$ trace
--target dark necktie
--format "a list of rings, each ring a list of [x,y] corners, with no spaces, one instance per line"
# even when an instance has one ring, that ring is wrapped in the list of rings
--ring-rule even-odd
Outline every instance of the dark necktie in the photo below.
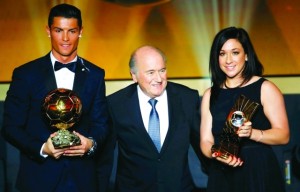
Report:
[[[76,62],[71,62],[67,64],[62,64],[61,62],[55,61],[54,68],[55,71],[57,71],[65,67],[67,68],[71,71],[75,73],[76,65],[77,62],[75,61]]]
[[[152,107],[152,109],[150,113],[148,129],[148,132],[156,147],[158,151],[159,153],[161,148],[160,135],[160,126],[159,117],[157,112],[155,106],[157,102],[157,100],[155,99],[151,99],[148,101]]]

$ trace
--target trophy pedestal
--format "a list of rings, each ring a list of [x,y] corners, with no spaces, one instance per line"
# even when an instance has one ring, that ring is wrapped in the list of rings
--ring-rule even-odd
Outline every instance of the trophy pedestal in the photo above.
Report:
[[[232,156],[237,156],[239,151],[239,145],[237,144],[230,143],[226,142],[222,142],[218,145],[213,145],[211,149],[212,153],[217,153],[217,157],[222,157],[220,158],[227,159],[229,156],[234,155]]]
[[[73,146],[80,145],[81,143],[81,141],[79,137],[73,133],[65,129],[61,129],[56,132],[56,136],[55,136],[51,138],[53,145],[55,149],[59,149]]]

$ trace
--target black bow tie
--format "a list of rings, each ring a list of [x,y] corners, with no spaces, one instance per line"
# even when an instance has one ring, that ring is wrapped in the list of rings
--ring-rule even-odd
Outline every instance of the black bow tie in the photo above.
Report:
[[[55,61],[54,68],[55,71],[61,70],[60,69],[65,67],[69,69],[71,71],[75,73],[76,65],[77,62],[71,62],[67,64],[62,64],[61,62]]]

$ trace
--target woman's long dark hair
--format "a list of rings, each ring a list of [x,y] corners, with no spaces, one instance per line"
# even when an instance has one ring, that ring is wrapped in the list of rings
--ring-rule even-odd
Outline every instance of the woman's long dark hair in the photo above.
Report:
[[[224,29],[217,33],[213,41],[212,48],[211,46],[209,65],[209,69],[211,76],[212,85],[211,94],[211,103],[217,99],[219,92],[219,88],[223,85],[226,80],[226,75],[221,69],[219,65],[219,58],[220,50],[227,40],[231,39],[235,39],[239,41],[243,47],[244,51],[247,55],[247,60],[244,68],[242,72],[242,76],[244,79],[243,84],[247,83],[251,78],[251,77],[256,75],[260,77],[263,73],[263,66],[259,60],[257,56],[248,34],[243,28],[230,27]]]

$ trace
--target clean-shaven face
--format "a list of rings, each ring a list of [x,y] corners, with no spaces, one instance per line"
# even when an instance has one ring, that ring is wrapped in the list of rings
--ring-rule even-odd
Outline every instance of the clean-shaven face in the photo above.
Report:
[[[79,41],[80,36],[82,32],[82,28],[79,27],[77,19],[73,18],[55,17],[54,16],[53,23],[50,28],[48,26],[47,28],[47,32],[51,39],[52,48],[52,52],[55,57],[55,58],[64,63],[69,62],[74,59],[77,54],[77,48]]]
[[[165,62],[162,56],[154,49],[147,47],[143,47],[145,48],[142,48],[136,52],[136,60],[135,73],[132,73],[132,77],[134,81],[138,83],[143,92],[151,98],[157,97],[161,95],[164,91],[166,87],[167,83],[167,72]]]
[[[243,48],[240,42],[236,39],[230,39],[225,42],[220,51],[219,56],[219,65],[221,69],[228,77],[232,78],[237,76],[240,77],[243,69],[244,69],[245,62],[247,59],[247,54],[245,53]]]

